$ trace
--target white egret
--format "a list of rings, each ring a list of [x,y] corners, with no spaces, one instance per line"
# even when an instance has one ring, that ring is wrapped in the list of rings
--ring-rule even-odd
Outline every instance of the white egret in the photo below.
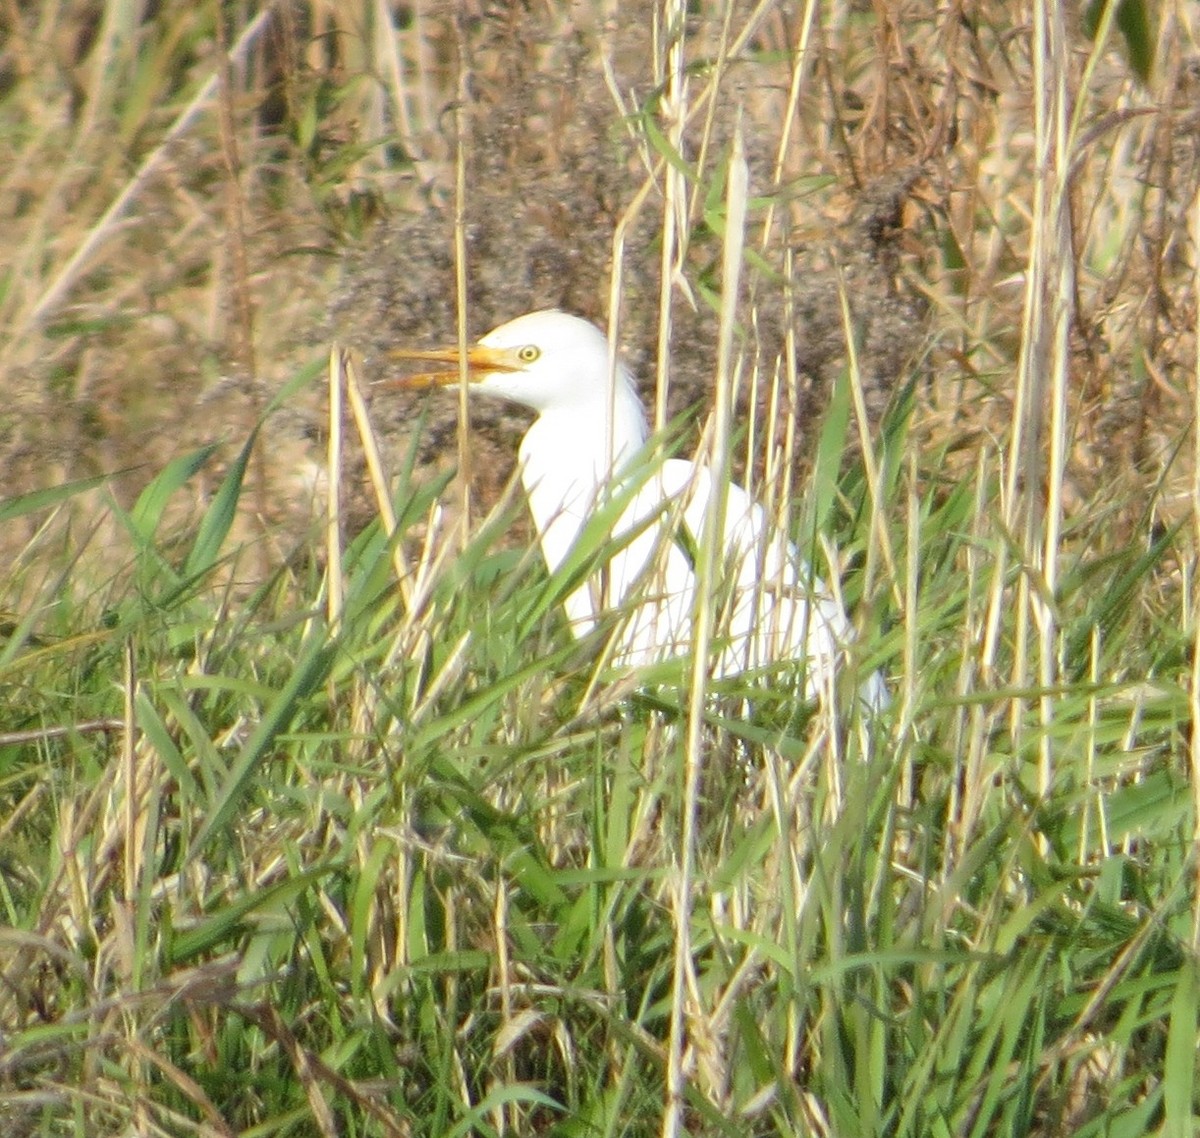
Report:
[[[615,621],[614,663],[637,667],[676,657],[690,651],[697,590],[695,550],[705,527],[705,514],[718,505],[711,474],[705,466],[681,459],[649,460],[644,449],[648,436],[646,414],[629,370],[618,361],[612,390],[606,337],[588,321],[554,309],[527,314],[495,328],[466,352],[471,391],[524,405],[538,414],[519,445],[520,474],[548,568],[552,572],[564,563],[593,512],[618,495],[629,498],[613,530],[611,550],[598,571],[566,597],[563,608],[576,637],[590,633],[605,613]],[[713,677],[720,678],[789,660],[802,669],[805,696],[816,699],[828,691],[854,631],[841,605],[757,504],[740,486],[726,486],[713,638]],[[406,389],[458,384],[458,349],[393,350],[394,357],[456,365],[395,381]],[[862,702],[875,709],[888,701],[883,680],[876,672],[860,688]],[[640,458],[652,463],[649,469],[638,469]]]

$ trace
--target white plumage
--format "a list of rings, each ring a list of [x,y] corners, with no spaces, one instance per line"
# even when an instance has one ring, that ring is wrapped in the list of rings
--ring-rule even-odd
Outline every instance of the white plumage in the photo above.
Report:
[[[520,472],[546,564],[553,573],[567,559],[586,523],[606,501],[629,497],[612,532],[613,551],[598,571],[567,597],[564,607],[574,635],[587,635],[605,615],[615,622],[614,662],[637,667],[685,654],[691,649],[697,586],[694,553],[704,533],[708,511],[719,507],[708,468],[679,458],[650,462],[643,448],[648,438],[645,412],[629,371],[618,361],[614,389],[610,389],[608,343],[591,323],[558,310],[524,315],[493,330],[466,354],[471,390],[527,406],[538,414],[519,447]],[[803,669],[805,695],[814,699],[829,691],[854,632],[841,606],[756,502],[739,486],[726,486],[713,637],[713,676],[721,678],[786,660]],[[458,383],[457,369],[416,375],[400,382],[408,388]],[[876,672],[860,688],[862,700],[873,708],[887,703],[886,687]],[[397,351],[396,356],[458,364],[457,350]]]

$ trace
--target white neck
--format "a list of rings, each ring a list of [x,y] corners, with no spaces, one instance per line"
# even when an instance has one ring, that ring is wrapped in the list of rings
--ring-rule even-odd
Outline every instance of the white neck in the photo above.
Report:
[[[599,492],[644,444],[648,436],[644,409],[627,371],[619,366],[611,399],[607,392],[596,393],[598,397],[544,410],[527,432],[520,447],[521,475],[548,567],[553,571],[562,563],[591,512]]]

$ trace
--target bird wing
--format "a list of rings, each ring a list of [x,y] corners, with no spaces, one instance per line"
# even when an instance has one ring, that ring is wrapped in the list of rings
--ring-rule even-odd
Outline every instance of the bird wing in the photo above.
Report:
[[[714,586],[714,675],[722,677],[792,659],[806,666],[805,688],[814,696],[828,686],[843,646],[851,635],[850,625],[838,602],[756,501],[737,485],[726,485],[719,559]],[[624,622],[618,634],[619,659],[632,665],[649,663],[691,651],[698,580],[696,566],[709,512],[719,506],[710,469],[689,461],[669,458],[635,493],[616,530],[620,547],[608,562],[606,607],[619,611]]]

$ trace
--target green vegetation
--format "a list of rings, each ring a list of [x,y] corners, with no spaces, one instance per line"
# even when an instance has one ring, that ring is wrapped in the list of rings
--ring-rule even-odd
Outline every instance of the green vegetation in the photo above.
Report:
[[[1028,116],[999,158],[967,150],[978,201],[952,200],[928,237],[924,273],[934,328],[879,415],[871,407],[871,345],[852,336],[816,419],[785,432],[786,398],[750,399],[734,457],[826,577],[839,581],[860,629],[853,665],[889,674],[894,702],[877,723],[792,698],[787,673],[726,683],[705,705],[699,749],[688,744],[686,697],[670,672],[636,680],[607,668],[603,636],[572,643],[555,606],[607,537],[598,526],[578,562],[549,578],[525,538],[519,495],[478,500],[464,538],[449,473],[423,463],[419,429],[386,454],[392,475],[360,472],[375,443],[367,420],[316,419],[332,450],[312,479],[316,509],[280,515],[289,458],[277,425],[322,395],[322,351],[289,343],[284,324],[315,317],[312,293],[333,287],[278,253],[348,240],[403,189],[399,141],[345,131],[400,82],[363,45],[385,5],[363,4],[358,24],[313,4],[291,34],[309,51],[344,38],[338,75],[281,71],[275,131],[216,94],[190,133],[198,164],[184,173],[164,151],[128,202],[128,227],[104,219],[114,196],[203,90],[214,43],[239,44],[217,6],[161,5],[143,20],[105,4],[74,122],[80,147],[109,152],[87,188],[53,117],[30,114],[54,16],[87,22],[66,2],[39,20],[26,5],[0,110],[3,134],[27,158],[62,157],[53,186],[4,182],[6,209],[29,224],[12,236],[0,304],[15,332],[3,355],[0,677],[0,1130],[6,1135],[631,1135],[1180,1136],[1196,1133],[1198,964],[1196,555],[1194,293],[1195,241],[1167,207],[1196,188],[1195,170],[1147,144],[1140,190],[1119,163],[1189,82],[1164,31],[1152,114],[1110,114],[1113,90],[1141,91],[1146,13],[1132,3],[1090,6],[1088,30],[1071,30],[1078,69],[1054,68],[1055,28],[1044,51],[1041,128]],[[694,86],[614,121],[656,172],[671,216],[703,202],[686,271],[720,310],[731,146],[697,161],[676,160],[671,98],[736,109],[723,72],[746,25],[734,20],[718,54],[691,65]],[[751,294],[790,291],[777,274],[776,215],[826,189],[812,174],[753,188],[743,275]],[[423,100],[454,89],[453,21],[413,6],[393,30],[438,46],[404,82],[405,130],[432,130]],[[749,58],[786,93],[800,31],[773,9]],[[879,27],[857,8],[821,30],[848,87]],[[983,7],[978,25],[941,26],[923,6],[895,36],[1006,37],[1009,6]],[[236,393],[236,415],[205,410],[221,374],[269,357],[271,382]],[[774,374],[741,307],[740,382],[769,391]],[[196,211],[167,256],[148,243],[156,211]],[[1059,160],[1034,187],[1025,162],[1065,115]],[[238,205],[221,165],[234,137],[256,185]],[[192,330],[168,358],[149,312]],[[208,224],[241,212],[215,271]],[[183,314],[191,307],[222,332],[206,341]],[[253,69],[230,80],[260,95],[270,85]],[[373,490],[371,516],[334,507]],[[699,764],[701,796],[693,815],[684,791]],[[832,287],[849,330],[862,314]],[[679,889],[688,850],[696,855],[691,889]],[[1003,287],[1018,272],[1036,304]],[[285,240],[270,228],[307,209]]]

